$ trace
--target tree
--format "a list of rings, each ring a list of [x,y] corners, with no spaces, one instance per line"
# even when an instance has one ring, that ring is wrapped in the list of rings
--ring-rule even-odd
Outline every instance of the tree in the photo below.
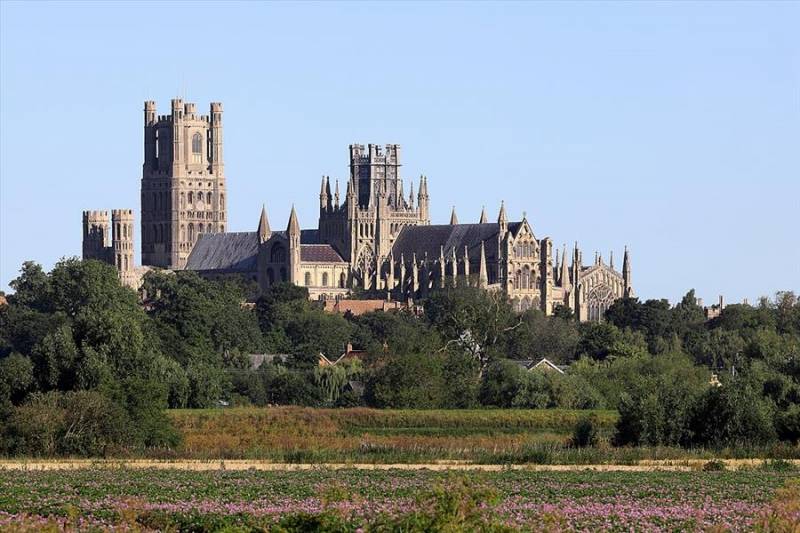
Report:
[[[365,394],[368,404],[378,407],[423,409],[440,408],[444,403],[444,392],[443,362],[441,356],[420,355],[390,356],[386,364],[376,369],[367,383]]]
[[[694,407],[690,424],[692,435],[692,441],[696,444],[710,446],[740,446],[765,444],[776,437],[772,414],[768,405],[745,380],[736,380],[725,386],[709,388],[698,400]]]
[[[576,352],[578,356],[586,356],[596,360],[604,360],[611,352],[615,344],[621,340],[621,333],[614,325],[604,322],[596,323],[591,322],[582,324],[580,329],[581,337],[576,348]]]
[[[482,373],[491,361],[504,355],[504,347],[508,333],[521,325],[521,320],[514,312],[506,295],[501,292],[491,292],[472,287],[437,290],[424,303],[426,316],[431,325],[440,333],[445,342],[445,349],[453,345],[459,346],[464,352],[472,355],[478,363]]]

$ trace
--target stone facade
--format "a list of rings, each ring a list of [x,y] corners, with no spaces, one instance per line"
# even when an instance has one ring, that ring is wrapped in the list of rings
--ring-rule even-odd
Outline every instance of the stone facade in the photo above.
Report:
[[[92,259],[106,262],[116,267],[121,281],[125,285],[137,290],[141,282],[141,278],[146,269],[141,267],[137,268],[134,261],[134,220],[133,211],[129,209],[116,209],[111,211],[111,219],[109,220],[108,211],[83,211],[83,220],[82,256],[84,260]]]
[[[144,105],[144,162],[141,186],[142,236],[142,264],[171,269],[190,269],[210,278],[237,275],[256,281],[263,290],[282,280],[307,287],[311,298],[325,300],[346,298],[356,291],[376,292],[399,301],[425,296],[437,288],[468,285],[506,293],[519,311],[537,307],[549,316],[559,305],[571,308],[579,320],[601,320],[604,312],[617,298],[633,294],[629,252],[624,250],[622,272],[615,270],[612,255],[607,265],[597,253],[593,264],[585,266],[577,242],[569,262],[565,246],[560,256],[548,237],[538,237],[527,217],[511,222],[502,203],[495,222],[490,222],[484,209],[477,223],[460,224],[454,208],[448,224],[431,225],[427,176],[420,176],[415,194],[413,181],[406,196],[401,171],[401,147],[395,143],[383,146],[354,144],[349,146],[349,173],[342,196],[339,182],[323,175],[320,187],[318,229],[302,230],[293,207],[285,230],[272,232],[266,209],[262,208],[256,232],[226,233],[226,206],[222,143],[222,103],[211,103],[209,115],[197,115],[194,104],[172,99],[171,115],[157,115],[154,101]],[[108,244],[108,217],[97,211],[84,212],[84,258],[98,258],[117,265],[125,283],[134,284],[132,212],[116,210],[120,228]]]
[[[615,270],[612,256],[608,265],[597,254],[593,264],[584,266],[581,251],[576,244],[569,263],[566,251],[554,254],[551,239],[537,237],[528,220],[510,221],[502,203],[495,223],[489,222],[485,210],[475,224],[460,224],[454,209],[447,225],[430,225],[427,177],[421,175],[415,196],[412,182],[408,197],[403,191],[399,145],[392,144],[382,147],[375,145],[353,145],[349,146],[350,162],[345,195],[341,196],[339,182],[323,175],[319,196],[319,216],[317,229],[302,230],[293,207],[285,231],[271,231],[265,207],[261,212],[257,231],[249,235],[247,244],[235,247],[233,235],[203,236],[190,256],[186,268],[209,274],[238,274],[257,280],[262,290],[279,281],[288,281],[308,288],[311,299],[347,298],[354,290],[378,292],[398,301],[427,296],[434,289],[467,285],[505,292],[519,311],[537,307],[549,316],[559,304],[571,308],[580,320],[601,320],[605,311],[617,298],[632,294],[630,255],[625,249],[622,272]]]
[[[211,103],[209,115],[197,115],[195,104],[172,99],[170,115],[157,115],[155,102],[147,101],[144,105],[144,158],[141,189],[142,264],[173,269],[183,268],[195,242],[204,234],[224,233],[226,228],[226,194],[223,157],[222,120],[222,103]]]

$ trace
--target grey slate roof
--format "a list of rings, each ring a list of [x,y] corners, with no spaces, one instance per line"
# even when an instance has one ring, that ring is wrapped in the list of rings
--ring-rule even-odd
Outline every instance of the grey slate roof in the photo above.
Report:
[[[186,269],[198,271],[251,272],[256,271],[259,239],[257,232],[238,232],[230,233],[202,234],[193,248],[187,260]]]
[[[303,244],[301,241],[301,261],[306,262],[344,263],[344,261],[331,245],[325,244]]]
[[[415,252],[418,260],[423,258],[426,252],[429,259],[435,259],[439,257],[440,247],[444,248],[445,254],[448,258],[454,246],[459,259],[463,254],[464,246],[469,246],[471,259],[478,256],[481,242],[496,238],[499,231],[499,224],[494,223],[478,224],[411,226],[404,227],[393,244],[392,250],[395,258],[399,259],[401,252],[407,261]],[[487,243],[487,254],[491,251]]]

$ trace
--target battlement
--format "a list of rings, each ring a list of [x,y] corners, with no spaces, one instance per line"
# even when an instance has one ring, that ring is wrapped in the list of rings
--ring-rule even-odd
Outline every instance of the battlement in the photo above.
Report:
[[[133,220],[133,209],[112,209],[112,219],[116,221],[117,220]]]
[[[368,144],[365,151],[365,146],[361,144],[353,144],[349,145],[351,165],[356,164],[385,163],[399,164],[400,156],[400,144],[387,144],[383,146],[376,144]]]
[[[109,222],[109,216],[108,211],[100,210],[83,210],[83,218],[84,222],[92,223],[105,222]]]

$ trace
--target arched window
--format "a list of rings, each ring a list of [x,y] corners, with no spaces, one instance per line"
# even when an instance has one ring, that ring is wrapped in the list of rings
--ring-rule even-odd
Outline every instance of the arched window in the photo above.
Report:
[[[180,237],[181,241],[185,241],[186,239],[186,230],[185,225],[181,225],[180,233]]]
[[[126,270],[126,272],[129,268],[128,256],[124,256],[124,270]]]
[[[180,206],[181,208],[185,208],[186,202],[186,197],[184,192],[181,192],[180,195]]]
[[[309,287],[310,285],[311,287],[312,280],[311,273],[307,272],[305,274],[304,280],[305,278],[305,286]]]
[[[189,204],[193,204],[194,200],[194,197],[193,192],[190,191],[188,194],[188,202]]]
[[[220,204],[223,205],[225,200],[224,194],[220,193]]]
[[[343,271],[340,275],[339,283],[339,287],[341,288],[345,288],[346,282],[346,275]]]
[[[197,200],[198,203],[202,203],[204,198],[202,191],[198,191],[196,196]]]
[[[198,132],[193,135],[192,140],[192,163],[202,163],[202,135]]]
[[[323,273],[322,276],[322,285],[323,287],[327,287],[328,285],[328,273]]]
[[[274,244],[271,250],[270,262],[275,263],[284,263],[286,260],[286,252],[284,247],[279,244]]]
[[[194,225],[193,223],[189,223],[188,229],[189,233],[188,234],[189,239],[188,237],[189,242],[194,242],[195,238],[195,230]]]
[[[221,225],[220,228],[220,232],[223,233],[225,232],[225,228],[224,225]]]
[[[206,196],[206,202],[209,204],[211,204],[212,200],[212,193],[210,192],[208,192]]]
[[[201,234],[204,232],[204,227],[203,223],[200,223],[198,227],[198,239],[200,235]]]

